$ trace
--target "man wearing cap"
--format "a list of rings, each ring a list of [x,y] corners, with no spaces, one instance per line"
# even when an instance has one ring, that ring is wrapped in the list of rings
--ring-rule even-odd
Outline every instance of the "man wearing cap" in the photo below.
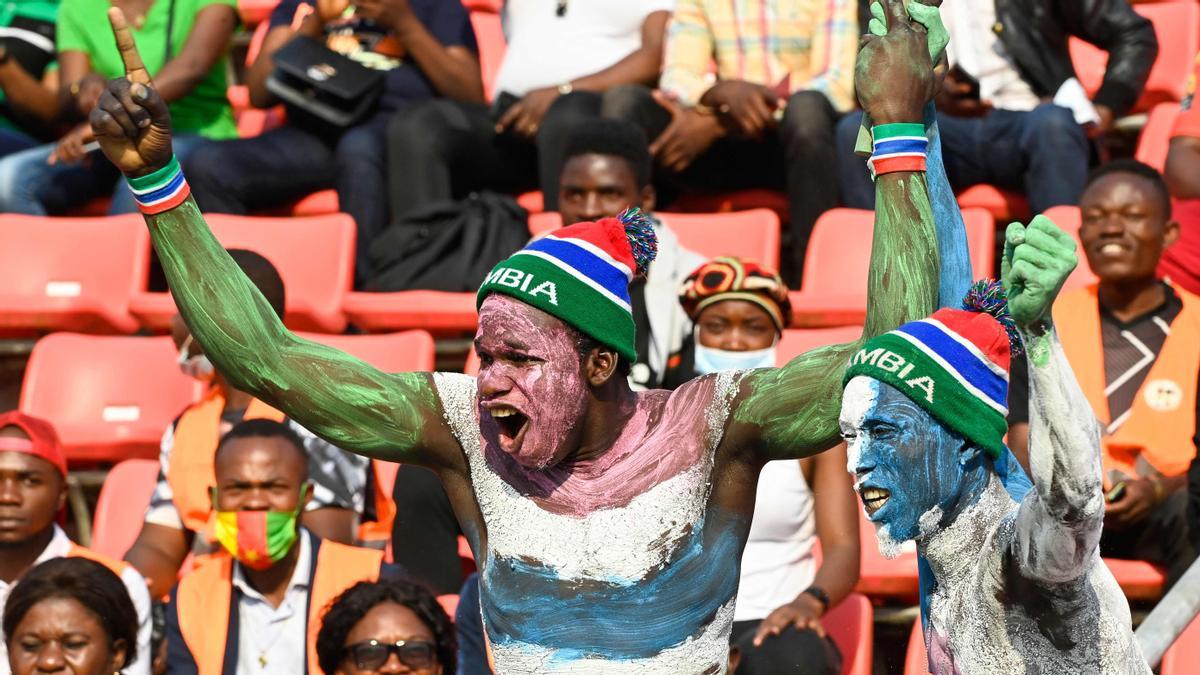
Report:
[[[54,428],[47,422],[15,411],[0,414],[0,610],[17,580],[32,567],[49,559],[71,556],[84,557],[104,564],[122,578],[137,611],[139,623],[137,652],[139,657],[123,671],[130,675],[149,674],[152,657],[150,646],[151,630],[151,602],[145,581],[132,566],[74,544],[55,522],[67,499],[67,461]],[[9,666],[5,645],[0,640],[0,673],[7,675]]]
[[[1098,425],[1072,373],[1050,318],[1050,306],[1076,261],[1072,239],[1040,215],[1026,228],[1010,224],[1003,263],[1003,288],[981,282],[968,295],[961,309],[946,309],[868,341],[851,357],[845,380],[840,425],[848,443],[848,468],[885,556],[906,540],[915,540],[921,557],[921,607],[930,669],[934,674],[1041,672],[1078,673],[1150,673],[1133,635],[1127,601],[1098,553],[1104,514]],[[1023,343],[1029,354],[1032,488],[1003,443],[1011,349]]]
[[[439,473],[474,551],[480,572],[483,623],[498,672],[722,673],[726,670],[740,555],[750,524],[758,474],[765,461],[813,455],[836,444],[838,396],[845,364],[860,344],[832,346],[800,356],[782,368],[722,372],[696,379],[674,391],[632,392],[624,375],[637,354],[627,283],[655,257],[653,229],[638,212],[571,226],[540,239],[496,266],[478,292],[480,376],[416,373],[386,374],[333,349],[300,339],[286,330],[216,242],[191,198],[170,148],[169,112],[151,86],[119,9],[109,13],[127,65],[127,79],[114,80],[91,118],[105,154],[124,171],[140,201],[179,307],[213,363],[233,381],[342,448],[376,457],[425,464]],[[885,35],[867,41],[859,57],[857,91],[875,126],[878,209],[865,334],[871,337],[932,310],[938,293],[938,241],[926,187],[923,111],[936,86],[925,31],[913,27],[901,0],[888,0]]]

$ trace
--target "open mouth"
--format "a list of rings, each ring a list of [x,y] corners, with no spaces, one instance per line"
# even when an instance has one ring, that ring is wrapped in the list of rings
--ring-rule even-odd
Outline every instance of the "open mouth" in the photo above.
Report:
[[[860,492],[860,497],[868,516],[872,515],[880,510],[887,502],[890,497],[890,492],[885,489],[874,487],[866,487]]]
[[[497,424],[501,448],[507,452],[512,452],[518,447],[528,425],[528,417],[512,406],[502,405],[489,408],[488,412]]]
[[[1100,246],[1098,250],[1101,256],[1113,257],[1122,255],[1127,252],[1128,248],[1126,245],[1118,242],[1109,242]]]

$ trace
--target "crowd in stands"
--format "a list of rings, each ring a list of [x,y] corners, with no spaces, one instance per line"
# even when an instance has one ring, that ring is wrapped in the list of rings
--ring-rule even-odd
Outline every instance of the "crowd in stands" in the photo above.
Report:
[[[356,288],[371,287],[373,246],[388,230],[431,217],[481,191],[541,194],[520,204],[559,213],[563,225],[616,216],[630,206],[651,215],[658,238],[658,258],[630,288],[639,355],[628,375],[635,388],[669,388],[718,370],[775,366],[792,357],[781,346],[794,321],[789,289],[798,287],[813,226],[836,206],[873,209],[874,188],[858,149],[863,115],[854,110],[853,60],[872,10],[856,0],[607,0],[505,0],[502,10],[507,49],[492,78],[468,7],[450,0],[280,0],[257,33],[243,78],[251,107],[283,110],[262,133],[240,136],[230,99],[230,46],[241,21],[233,0],[15,0],[0,8],[0,214],[65,215],[103,206],[111,214],[136,211],[130,189],[96,149],[86,119],[107,80],[125,73],[104,14],[112,4],[124,10],[158,92],[170,103],[176,151],[201,210],[234,215],[285,211],[312,193],[330,189],[357,226]],[[399,467],[389,496],[380,466],[336,447],[226,381],[177,315],[171,325],[179,366],[204,392],[163,430],[157,483],[133,545],[120,561],[71,543],[59,520],[67,500],[67,458],[51,421],[16,412],[0,414],[0,673],[268,673],[490,673],[480,618],[478,581],[460,555],[458,521],[437,475],[413,464]],[[1124,0],[945,0],[941,10],[950,41],[937,118],[946,173],[956,191],[983,184],[1023,194],[1031,213],[1077,206],[1080,257],[1097,281],[1062,294],[1053,313],[1066,353],[1103,429],[1106,512],[1102,556],[1153,563],[1171,587],[1200,553],[1200,143],[1197,57],[1162,169],[1129,159],[1110,160],[1109,138],[1134,111],[1161,48],[1152,24]],[[843,445],[806,460],[769,462],[760,475],[754,519],[743,557],[730,660],[737,673],[839,673],[846,658],[822,619],[855,590],[865,549]],[[729,255],[711,259],[685,247],[669,216],[695,197],[749,190],[783,193],[772,205],[787,222],[778,268]],[[314,47],[326,47],[381,73],[368,109],[334,113],[301,103],[278,70]],[[259,253],[232,248],[231,257],[283,319],[287,294],[278,270]],[[1024,364],[1012,367],[1008,443],[1026,468],[1029,410]],[[1102,83],[1089,95],[1072,66],[1070,39],[1085,40],[1109,53]]]

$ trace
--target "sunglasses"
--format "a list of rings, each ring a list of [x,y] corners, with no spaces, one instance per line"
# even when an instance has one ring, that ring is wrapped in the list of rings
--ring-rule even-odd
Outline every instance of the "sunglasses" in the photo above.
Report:
[[[430,668],[436,664],[435,645],[427,641],[398,641],[394,643],[383,643],[373,639],[348,646],[346,651],[354,660],[357,667],[363,670],[376,670],[384,666],[391,654],[395,653],[401,663],[411,668]]]

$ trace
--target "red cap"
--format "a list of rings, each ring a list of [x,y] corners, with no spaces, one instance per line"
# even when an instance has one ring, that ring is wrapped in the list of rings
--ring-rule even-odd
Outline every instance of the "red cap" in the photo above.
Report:
[[[67,477],[67,460],[57,433],[52,425],[47,421],[30,416],[17,410],[0,413],[0,430],[10,426],[15,426],[23,430],[29,440],[9,437],[0,437],[0,451],[15,451],[43,458],[53,464],[63,476]]]

